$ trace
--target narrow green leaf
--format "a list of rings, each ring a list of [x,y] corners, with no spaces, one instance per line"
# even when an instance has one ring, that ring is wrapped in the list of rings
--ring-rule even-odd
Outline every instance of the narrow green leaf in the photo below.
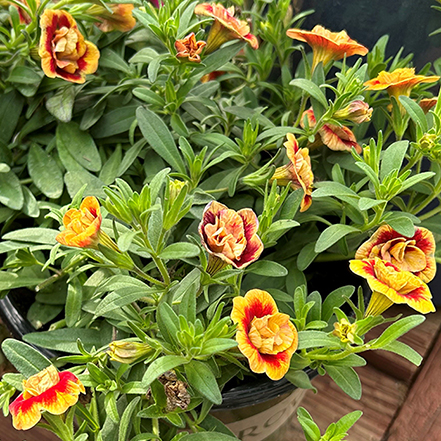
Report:
[[[215,404],[222,404],[222,396],[214,374],[207,364],[202,362],[193,360],[188,364],[185,365],[185,371],[189,384],[197,390],[202,396]]]
[[[142,379],[142,385],[145,387],[149,386],[151,383],[167,371],[175,368],[189,362],[189,360],[184,357],[175,355],[167,355],[157,359],[150,364]]]
[[[361,231],[357,228],[347,225],[339,224],[335,224],[328,227],[322,232],[317,241],[315,248],[315,253],[320,253],[326,250],[336,243],[341,239],[346,236],[352,233],[359,232]]]
[[[362,389],[360,380],[357,374],[353,368],[349,367],[338,367],[326,365],[326,371],[338,386],[347,394],[352,398],[356,400],[360,400],[362,393]]]
[[[309,95],[317,100],[323,107],[327,108],[328,104],[324,93],[321,88],[311,81],[306,79],[299,78],[292,80],[289,84],[292,86],[297,87],[305,91]]]

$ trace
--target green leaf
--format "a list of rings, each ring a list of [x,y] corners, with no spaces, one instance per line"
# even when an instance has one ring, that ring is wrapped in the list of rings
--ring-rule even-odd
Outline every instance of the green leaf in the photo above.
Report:
[[[309,95],[314,98],[326,109],[328,105],[325,95],[321,88],[311,81],[306,79],[299,78],[292,80],[289,84],[292,86],[297,87],[303,90]]]
[[[139,99],[150,104],[155,105],[161,108],[163,108],[166,104],[163,98],[158,94],[147,88],[143,88],[140,87],[133,89],[133,95],[137,97]]]
[[[346,357],[340,360],[333,361],[329,361],[325,362],[327,367],[328,365],[332,366],[340,366],[355,367],[359,367],[364,366],[367,364],[365,359],[361,357],[356,354],[351,354]]]
[[[332,315],[335,307],[339,308],[341,306],[346,302],[346,297],[349,298],[352,296],[355,291],[354,286],[347,285],[339,288],[331,292],[325,299],[323,303],[322,312],[322,320],[329,322]]]
[[[76,95],[74,86],[67,86],[62,89],[53,96],[46,100],[46,107],[48,111],[60,121],[66,123],[71,121],[72,117],[73,108],[75,100],[75,95]]]
[[[428,127],[426,117],[422,109],[419,104],[414,101],[414,100],[407,96],[401,95],[403,96],[399,96],[399,100],[403,106],[406,110],[410,117],[417,126],[418,124],[424,133],[428,132]]]
[[[17,370],[27,378],[50,366],[51,362],[38,351],[25,343],[12,339],[5,339],[1,346],[2,350],[6,357],[14,366]]]
[[[5,94],[3,92],[0,96],[0,143],[8,144],[13,135],[24,105],[24,98],[17,91],[13,90]]]
[[[141,140],[136,143],[129,149],[125,153],[117,171],[117,177],[122,176],[129,168],[134,162],[145,146],[145,140]]]
[[[202,432],[190,434],[183,437],[180,441],[238,441],[238,439],[234,437],[222,433],[214,432],[210,432],[212,431],[208,432]]]
[[[358,204],[358,208],[362,211],[367,211],[367,210],[384,203],[388,201],[383,200],[371,199],[372,198],[361,197],[359,200]]]
[[[108,68],[121,71],[122,72],[129,75],[131,74],[131,70],[129,66],[122,57],[112,50],[107,48],[100,52],[100,58],[99,62],[101,67]]]
[[[74,279],[70,281],[68,285],[65,312],[66,325],[69,327],[73,327],[80,317],[81,313],[82,301],[83,296],[82,291],[82,286],[78,278],[74,278]]]
[[[298,349],[304,349],[320,347],[340,347],[340,340],[333,336],[329,336],[326,332],[311,330],[301,331],[298,333],[299,341]]]
[[[407,237],[412,237],[415,233],[415,229],[414,224],[410,218],[406,216],[394,216],[386,219],[390,227],[391,227],[400,234],[401,234]]]
[[[315,248],[315,253],[321,253],[329,248],[341,239],[346,236],[352,233],[359,232],[361,231],[357,228],[347,225],[339,224],[335,224],[328,227],[322,232],[317,241]]]
[[[212,338],[203,344],[202,349],[200,353],[202,355],[210,355],[231,349],[238,346],[236,341],[231,339],[223,338]]]
[[[64,185],[62,173],[55,160],[40,147],[37,144],[30,147],[27,164],[29,173],[34,183],[41,192],[46,196],[53,199],[59,198],[62,194]]]
[[[331,196],[339,198],[340,197],[345,197],[360,198],[354,191],[347,187],[337,182],[325,181],[326,182],[317,183],[316,186],[318,187],[312,194],[312,198],[323,197],[329,197]]]
[[[352,398],[356,400],[360,400],[362,393],[362,389],[360,380],[357,374],[353,368],[349,367],[338,367],[326,365],[326,371],[338,386],[347,394]]]
[[[416,175],[410,177],[403,182],[401,189],[401,191],[403,191],[413,186],[422,181],[430,178],[435,175],[435,172],[427,171],[429,172],[423,172]]]
[[[55,238],[60,231],[52,229],[46,228],[24,228],[26,229],[17,230],[6,233],[1,239],[8,240],[13,240],[33,243],[55,245],[56,243]]]
[[[101,159],[98,150],[92,137],[86,132],[81,130],[78,124],[74,122],[64,123],[58,125],[56,133],[57,143],[62,143],[76,161],[84,168],[91,171],[99,171],[101,168]]]
[[[380,176],[383,181],[390,173],[391,173],[395,170],[400,170],[403,161],[408,147],[409,143],[408,141],[397,141],[392,144],[383,152],[382,156],[380,172]]]
[[[181,173],[185,173],[185,166],[170,131],[160,117],[150,110],[142,107],[139,107],[136,112],[139,126],[144,137],[155,152],[176,170]]]
[[[205,398],[215,404],[222,404],[222,396],[215,377],[208,364],[198,361],[193,360],[188,364],[185,365],[185,371],[189,384],[194,388]]]
[[[198,256],[200,252],[200,248],[196,245],[191,243],[182,242],[178,242],[168,246],[160,253],[159,257],[165,260],[175,260],[189,258]]]
[[[190,361],[186,358],[181,356],[173,355],[167,355],[157,359],[150,364],[142,379],[142,383],[144,387],[148,386],[155,380],[167,371],[187,363]]]
[[[384,347],[388,345],[415,327],[419,325],[425,321],[425,317],[421,315],[414,315],[403,318],[389,326],[378,338],[370,342],[371,348],[374,349],[379,349]]]
[[[21,210],[23,206],[24,202],[24,197],[20,183],[18,178],[14,172],[10,171],[7,173],[0,173],[0,203],[14,210]]]
[[[298,256],[297,261],[297,268],[301,271],[305,271],[314,260],[316,258],[317,254],[315,251],[315,242],[311,242],[303,247]]]
[[[117,145],[115,149],[111,155],[105,163],[104,163],[99,175],[99,179],[105,184],[108,185],[112,184],[119,175],[118,171],[121,165],[122,157],[122,150],[121,145]]]
[[[119,424],[118,441],[126,441],[129,433],[129,429],[132,425],[132,421],[136,407],[141,400],[141,397],[137,397],[131,401],[125,409],[123,413]]]
[[[126,132],[130,129],[136,117],[136,110],[138,105],[134,106],[123,106],[105,113],[93,127],[91,131],[92,136],[97,139],[109,137],[118,134]]]
[[[245,272],[270,277],[283,277],[287,275],[289,271],[285,267],[278,263],[266,260],[259,260],[246,268]]]
[[[171,306],[166,303],[162,303],[158,306],[156,317],[159,329],[164,339],[165,339],[170,343],[176,342],[176,336],[178,331],[180,330],[179,319],[178,317],[171,307]]]
[[[106,196],[103,190],[104,183],[99,179],[95,176],[89,172],[81,168],[80,170],[69,171],[65,174],[64,179],[69,195],[73,198],[80,190],[87,183],[86,189],[83,194],[84,197],[89,196],[104,197]]]
[[[344,416],[338,421],[336,423],[336,432],[339,433],[347,433],[350,428],[354,425],[363,414],[363,412],[358,410],[353,412],[352,412]]]
[[[307,375],[305,371],[301,370],[296,370],[290,369],[285,376],[285,378],[299,388],[313,390],[315,394],[318,390],[313,386],[308,375]]]
[[[39,216],[40,212],[38,204],[36,198],[28,187],[23,186],[22,188],[24,199],[24,204],[22,208],[23,213],[27,215],[28,216],[33,217],[35,218]]]
[[[37,332],[24,335],[23,339],[28,343],[50,349],[75,354],[80,354],[77,344],[77,339],[80,339],[85,348],[90,351],[95,346],[101,346],[102,339],[100,331],[91,329],[73,328],[65,328],[52,331]]]
[[[382,347],[381,349],[395,353],[405,358],[415,365],[420,367],[423,358],[420,354],[406,344],[399,341],[392,341],[392,342]]]

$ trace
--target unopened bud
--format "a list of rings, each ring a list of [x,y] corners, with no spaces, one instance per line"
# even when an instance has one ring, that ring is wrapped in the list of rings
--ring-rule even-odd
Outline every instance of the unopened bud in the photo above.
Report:
[[[333,115],[335,119],[349,120],[358,124],[368,121],[370,121],[373,110],[366,102],[359,100],[355,100],[348,105],[344,108],[337,111]]]
[[[186,186],[186,182],[184,182],[179,180],[169,181],[169,193],[170,207],[173,203],[178,197],[183,188]]]
[[[125,364],[131,364],[152,352],[153,348],[149,344],[145,343],[136,342],[120,341],[115,341],[109,344],[109,349],[108,354],[112,360]]]
[[[356,324],[352,324],[343,317],[339,322],[334,323],[334,328],[333,335],[339,338],[344,343],[348,342],[353,343],[355,342],[357,326]]]

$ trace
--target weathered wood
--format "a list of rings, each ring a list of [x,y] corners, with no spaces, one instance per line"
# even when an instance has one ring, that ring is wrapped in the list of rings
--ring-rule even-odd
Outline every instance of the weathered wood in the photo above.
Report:
[[[329,424],[336,421],[346,414],[355,410],[362,410],[364,414],[357,424],[349,431],[348,441],[381,441],[393,417],[405,398],[407,388],[405,384],[385,374],[370,366],[357,368],[363,387],[363,395],[360,401],[353,400],[348,396],[327,376],[314,378],[313,383],[318,390],[317,395],[309,390],[301,404],[309,411],[323,433]],[[291,419],[291,437],[285,439],[291,441],[303,440],[300,435],[301,431],[299,423],[296,419]]]
[[[380,350],[367,352],[361,355],[367,360],[370,365],[387,374],[399,380],[403,381],[407,384],[411,383],[418,368],[410,362],[403,358],[392,353]],[[433,339],[441,325],[441,311],[426,316],[426,321],[415,329],[403,336],[400,340],[408,345],[418,352],[424,359],[427,355],[432,345]],[[393,317],[399,314],[403,314],[403,316],[409,316],[416,312],[404,305],[397,305],[385,312],[385,317]],[[378,337],[389,324],[385,324],[372,330],[367,336],[367,341]]]
[[[398,414],[389,431],[389,436],[385,437],[385,440],[392,441],[436,441],[441,440],[441,382],[439,381],[441,360],[441,336],[439,336],[430,355],[427,359],[416,380],[412,386],[404,404]]]

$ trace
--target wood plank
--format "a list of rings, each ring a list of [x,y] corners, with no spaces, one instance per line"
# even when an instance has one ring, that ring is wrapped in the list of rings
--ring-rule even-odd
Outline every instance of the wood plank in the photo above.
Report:
[[[399,380],[403,381],[407,384],[411,383],[418,369],[419,368],[407,360],[401,357],[389,352],[379,350],[367,352],[361,355],[367,360],[370,365],[375,367],[379,370],[388,374]],[[428,355],[434,338],[441,326],[441,310],[426,316],[426,321],[419,326],[403,336],[399,340],[413,348],[424,358]],[[386,311],[384,317],[393,317],[402,313],[404,317],[415,313],[416,312],[404,305],[396,305]],[[375,328],[367,334],[367,340],[377,338],[389,324],[385,324]]]
[[[362,410],[364,414],[355,426],[349,431],[348,441],[381,441],[397,410],[403,402],[406,394],[407,388],[406,384],[393,378],[370,366],[356,368],[363,386],[363,395],[360,401],[353,400],[342,391],[328,376],[314,378],[313,383],[318,390],[317,395],[309,390],[300,405],[309,411],[323,433],[329,424],[336,421],[346,414],[355,410]],[[302,431],[296,417],[290,421],[290,431],[291,437],[287,437],[285,441],[304,440],[300,435]]]
[[[398,414],[389,431],[389,436],[385,438],[389,441],[436,441],[441,439],[441,425],[440,421],[441,411],[441,383],[439,380],[441,360],[441,334],[437,339],[436,343],[430,355],[423,366],[406,399],[405,403]]]

